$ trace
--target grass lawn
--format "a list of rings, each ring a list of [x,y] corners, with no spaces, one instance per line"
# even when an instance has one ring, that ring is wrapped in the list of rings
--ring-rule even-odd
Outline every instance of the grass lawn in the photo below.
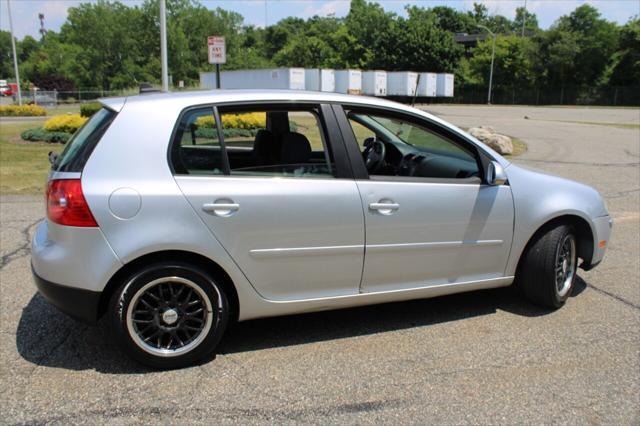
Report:
[[[50,169],[48,158],[48,152],[53,151],[60,152],[64,145],[21,141],[20,133],[27,129],[40,126],[42,122],[34,121],[32,122],[6,123],[0,123],[0,194],[43,194],[46,177]]]

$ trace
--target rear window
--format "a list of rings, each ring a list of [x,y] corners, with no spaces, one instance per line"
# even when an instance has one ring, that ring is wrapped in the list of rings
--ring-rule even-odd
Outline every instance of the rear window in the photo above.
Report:
[[[52,170],[60,172],[81,172],[89,157],[97,144],[106,131],[117,114],[113,111],[106,108],[102,108],[91,117],[73,136],[67,143],[64,149],[52,166]]]

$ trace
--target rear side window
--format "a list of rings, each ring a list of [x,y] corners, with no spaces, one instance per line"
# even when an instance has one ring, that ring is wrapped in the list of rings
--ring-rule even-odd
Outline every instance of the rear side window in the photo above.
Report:
[[[221,148],[215,118],[211,107],[188,110],[181,118],[173,141],[171,158],[174,171],[177,174],[216,175],[223,174],[224,168]]]
[[[91,117],[74,135],[67,143],[64,149],[52,166],[52,170],[59,172],[81,172],[89,157],[100,140],[117,114],[113,111],[106,108],[102,108]]]

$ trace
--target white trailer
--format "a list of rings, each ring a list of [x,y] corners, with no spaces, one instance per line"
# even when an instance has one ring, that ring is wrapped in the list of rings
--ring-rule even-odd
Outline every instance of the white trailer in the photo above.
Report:
[[[362,94],[362,72],[359,70],[348,69],[350,70],[335,70],[335,91],[339,93],[348,94]]]
[[[387,92],[387,73],[384,71],[366,71],[362,73],[362,93],[366,95],[381,96],[386,96]]]
[[[418,74],[414,72],[402,71],[398,72],[387,72],[387,91],[388,95],[397,96],[414,96],[417,88],[417,82]]]
[[[449,74],[443,73],[445,74],[437,74],[437,88],[436,95],[439,97],[454,97],[454,74]]]
[[[282,68],[278,69],[241,70],[233,71],[225,71],[221,72],[221,88],[226,89],[280,89],[301,90],[305,90],[305,72],[303,68]],[[215,72],[209,72],[200,74],[201,83],[201,87],[209,89],[215,87]]]
[[[335,72],[331,69],[305,69],[305,89],[310,91],[335,92]]]
[[[435,97],[437,92],[437,75],[434,73],[420,73],[420,80],[418,84],[418,91],[417,96],[424,97]]]

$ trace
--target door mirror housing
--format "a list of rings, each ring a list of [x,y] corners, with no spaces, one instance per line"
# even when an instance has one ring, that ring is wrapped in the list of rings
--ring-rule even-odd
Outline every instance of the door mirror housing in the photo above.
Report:
[[[495,161],[491,161],[488,165],[485,175],[486,179],[486,183],[489,185],[496,186],[504,184],[507,180],[507,176],[501,164]]]

